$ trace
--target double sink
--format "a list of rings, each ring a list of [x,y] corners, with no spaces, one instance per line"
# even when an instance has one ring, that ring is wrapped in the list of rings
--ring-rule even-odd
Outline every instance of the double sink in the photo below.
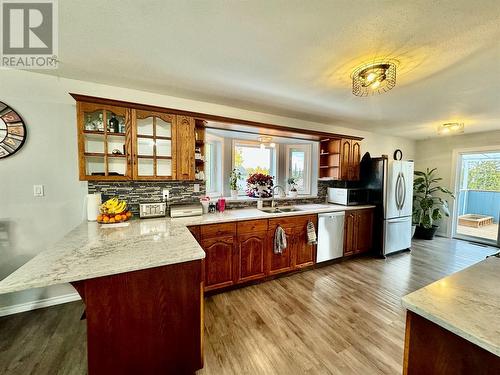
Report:
[[[294,207],[268,207],[270,208],[265,208],[259,209],[260,211],[271,214],[284,213],[292,212],[301,211],[301,209]]]

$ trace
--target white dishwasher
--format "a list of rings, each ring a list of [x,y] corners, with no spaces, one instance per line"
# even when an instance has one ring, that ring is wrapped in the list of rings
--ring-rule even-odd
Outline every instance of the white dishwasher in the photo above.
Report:
[[[317,256],[317,263],[330,260],[344,256],[343,255],[344,233],[344,227],[345,211],[341,211],[339,212],[334,212],[330,213],[318,214],[318,233]]]

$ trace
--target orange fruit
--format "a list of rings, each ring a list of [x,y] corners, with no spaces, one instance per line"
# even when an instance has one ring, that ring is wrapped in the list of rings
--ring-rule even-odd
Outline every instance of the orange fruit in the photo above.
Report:
[[[110,218],[109,221],[109,223],[115,223],[115,218]]]
[[[103,215],[98,215],[97,217],[97,221],[100,222],[103,220]]]
[[[103,218],[103,222],[105,222],[105,223],[110,221],[109,217],[108,216],[104,216]]]
[[[115,215],[114,219],[116,220],[114,221],[120,221],[122,220],[122,216],[120,214],[116,214],[118,215]]]
[[[127,211],[126,215],[129,219],[132,215],[132,212],[131,211]]]

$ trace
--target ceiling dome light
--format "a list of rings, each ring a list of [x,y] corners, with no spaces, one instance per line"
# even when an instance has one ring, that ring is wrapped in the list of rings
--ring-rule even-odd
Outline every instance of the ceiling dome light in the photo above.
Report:
[[[396,83],[396,65],[391,62],[377,62],[375,63],[365,64],[355,69],[352,75],[352,91],[355,96],[367,96],[388,91],[394,87]]]
[[[460,134],[464,133],[464,123],[446,123],[438,126],[438,135],[444,135],[453,133],[454,134]]]

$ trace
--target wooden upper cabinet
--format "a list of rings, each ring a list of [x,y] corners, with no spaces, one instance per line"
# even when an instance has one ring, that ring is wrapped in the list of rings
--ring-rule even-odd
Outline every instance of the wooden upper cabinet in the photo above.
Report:
[[[177,115],[176,118],[176,140],[177,144],[176,157],[176,180],[195,180],[195,160],[194,156],[195,152],[195,121],[193,117],[181,116]]]
[[[360,141],[356,140],[348,139],[341,139],[341,153],[340,157],[341,161],[341,171],[340,175],[342,180],[359,180],[359,166],[360,162],[361,146]]]
[[[359,175],[360,171],[361,147],[360,141],[352,140],[351,143],[351,152],[350,161],[351,169],[350,171],[349,180],[359,180],[360,176]]]
[[[77,102],[77,126],[79,157],[79,172],[80,180],[129,180],[132,176],[132,161],[130,157],[131,147],[131,114],[129,109],[122,107],[101,104]]]
[[[134,179],[139,180],[168,180],[175,179],[176,165],[176,123],[175,115],[165,113],[140,110],[133,109],[133,140],[132,144],[133,154],[133,163]]]
[[[77,126],[79,157],[79,174],[80,180],[122,181],[127,180],[195,180],[195,143],[202,143],[202,139],[195,140],[195,121],[193,117],[177,115],[144,106],[133,108],[112,105],[113,101],[107,100],[89,102],[77,100]],[[203,134],[205,129],[199,128],[198,133]]]

